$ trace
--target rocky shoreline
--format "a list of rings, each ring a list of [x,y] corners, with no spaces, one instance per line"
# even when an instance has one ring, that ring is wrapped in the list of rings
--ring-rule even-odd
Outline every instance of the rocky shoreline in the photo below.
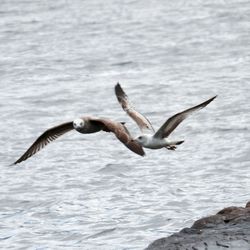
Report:
[[[178,232],[168,237],[159,239],[150,244],[145,250],[220,250],[224,249],[243,250],[250,250],[250,200],[245,207],[231,207],[225,208],[214,215],[202,218],[194,222],[191,228],[185,228]]]

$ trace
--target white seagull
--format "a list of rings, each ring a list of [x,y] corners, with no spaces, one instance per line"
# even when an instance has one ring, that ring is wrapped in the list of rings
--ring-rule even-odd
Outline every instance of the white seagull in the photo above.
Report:
[[[133,108],[128,99],[128,97],[121,87],[118,82],[115,87],[115,93],[119,102],[124,110],[137,124],[142,132],[143,133],[133,140],[137,142],[141,145],[146,148],[155,149],[159,149],[164,147],[170,150],[175,150],[177,145],[181,144],[185,141],[181,140],[177,141],[172,141],[167,138],[181,122],[194,112],[200,110],[206,106],[218,96],[215,96],[200,104],[176,114],[168,119],[156,132],[148,119]]]
[[[47,130],[41,135],[37,139],[19,159],[12,164],[20,163],[20,162],[24,161],[36,153],[45,146],[49,143],[56,139],[60,136],[74,129],[80,133],[86,134],[93,133],[101,131],[110,132],[114,133],[117,138],[128,148],[135,153],[139,155],[144,156],[145,154],[141,146],[135,141],[134,141],[124,123],[113,121],[109,119],[103,118],[98,118],[85,116],[85,117],[78,118],[73,121],[67,122],[51,128]]]

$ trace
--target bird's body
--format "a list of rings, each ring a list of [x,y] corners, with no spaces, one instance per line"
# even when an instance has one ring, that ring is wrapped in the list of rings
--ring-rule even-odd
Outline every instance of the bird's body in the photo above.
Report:
[[[142,133],[142,134],[135,138],[134,141],[136,141],[141,145],[146,148],[155,149],[163,148],[164,147],[170,150],[175,150],[177,145],[181,144],[185,141],[181,140],[173,141],[168,138],[169,136],[181,122],[194,112],[199,110],[203,108],[216,98],[215,96],[200,104],[176,114],[166,120],[163,124],[156,132],[148,119],[133,108],[128,99],[128,97],[124,91],[121,87],[119,83],[115,87],[115,93],[120,104],[125,112],[136,122]]]
[[[136,141],[145,148],[154,149],[166,148],[168,149],[174,146],[179,145],[185,141],[172,141],[168,139],[170,138],[158,138],[154,137],[154,135],[149,134],[146,134],[138,136],[135,140]]]
[[[21,157],[13,163],[15,164],[19,163],[27,159],[36,153],[48,144],[62,135],[70,131],[75,130],[82,134],[86,134],[95,133],[101,131],[110,132],[114,133],[118,140],[119,140],[129,149],[135,153],[142,156],[145,154],[140,144],[133,140],[129,132],[124,123],[117,122],[110,119],[104,118],[98,118],[86,116],[84,117],[78,118],[73,121],[67,122],[51,128],[47,130],[36,139],[35,141]]]

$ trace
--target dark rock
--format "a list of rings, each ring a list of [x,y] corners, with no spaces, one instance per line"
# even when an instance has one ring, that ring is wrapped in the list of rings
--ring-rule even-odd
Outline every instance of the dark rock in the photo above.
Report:
[[[224,249],[237,250],[250,250],[250,200],[245,208],[241,207],[231,207],[225,208],[218,212],[217,214],[200,219],[194,222],[191,228],[186,228],[182,229],[179,233],[176,233],[168,237],[156,240],[144,250],[220,250]]]

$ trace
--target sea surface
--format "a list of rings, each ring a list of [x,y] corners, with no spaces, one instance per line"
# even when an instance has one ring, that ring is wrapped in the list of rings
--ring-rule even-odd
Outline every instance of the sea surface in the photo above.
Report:
[[[104,0],[56,0],[1,0],[0,5],[0,179],[0,249],[47,250],[69,249],[100,250],[138,250],[146,248],[153,240],[169,235],[191,225],[196,219],[216,212],[224,207],[243,205],[250,200],[250,0],[171,1],[155,0]],[[114,94],[114,87],[117,82],[121,84],[136,109],[148,117],[156,129],[170,116],[216,95],[216,99],[205,108],[183,122],[170,137],[186,140],[175,152],[164,150],[146,150],[146,157],[141,157],[131,152],[118,141],[113,134],[102,132],[90,135],[83,135],[73,131],[63,136],[23,163],[11,166],[41,133],[53,126],[86,115],[101,116],[124,122],[135,137],[140,133],[138,127],[121,109]]]

